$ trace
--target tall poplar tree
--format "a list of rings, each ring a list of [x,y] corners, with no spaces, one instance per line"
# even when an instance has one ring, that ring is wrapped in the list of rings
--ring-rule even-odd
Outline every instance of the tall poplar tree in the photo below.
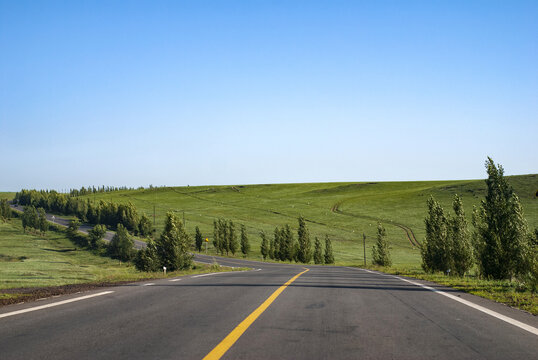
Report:
[[[199,253],[202,249],[203,239],[203,237],[198,226],[196,226],[195,229],[195,248]]]
[[[38,217],[38,227],[39,231],[43,234],[45,234],[48,229],[48,223],[46,218],[46,214],[44,209],[40,207],[40,208],[37,209]]]
[[[482,200],[480,206],[473,212],[473,224],[476,229],[474,236],[474,244],[479,268],[482,275],[488,278],[499,279],[509,279],[519,275],[524,275],[528,270],[529,264],[529,243],[528,228],[519,199],[504,176],[504,168],[500,165],[496,165],[489,156],[485,164],[488,176],[486,180],[487,192],[485,200]]]
[[[237,235],[235,230],[235,226],[233,222],[229,220],[228,225],[228,242],[227,240],[229,251],[233,254],[231,255],[235,255],[235,253],[238,249]]]
[[[260,232],[261,242],[260,251],[262,256],[264,260],[269,256],[269,252],[270,248],[269,249],[268,241],[266,235],[263,230]]]
[[[328,235],[326,235],[325,240],[325,246],[324,263],[327,264],[332,264],[335,262],[334,257],[331,240],[330,239]]]
[[[376,245],[375,243],[372,249],[372,255],[374,264],[385,266],[391,266],[392,263],[390,255],[390,249],[387,241],[386,240],[386,231],[382,224],[378,222]]]
[[[314,256],[313,254],[315,264],[323,264],[323,259],[322,246],[321,242],[318,237],[315,237]]]
[[[456,194],[453,201],[454,217],[449,220],[449,231],[451,242],[451,252],[453,271],[455,275],[463,276],[468,270],[470,270],[473,264],[473,260],[472,247],[468,230],[467,222],[465,215],[461,198]]]
[[[297,254],[295,256],[298,261],[304,263],[310,263],[312,256],[311,243],[309,233],[305,221],[304,217],[300,216],[298,220],[298,245],[296,249]]]
[[[268,255],[270,259],[275,259],[275,242],[276,240],[274,236],[273,238],[271,238],[269,242],[269,246]]]
[[[425,271],[431,273],[437,271],[445,272],[452,267],[452,263],[450,255],[449,227],[447,218],[441,205],[431,195],[427,202],[428,210],[428,214],[425,220],[426,236],[421,246],[422,266]]]
[[[242,224],[241,223],[240,230],[240,240],[241,250],[242,254],[246,256],[249,253],[250,249],[250,245],[248,240],[248,236],[246,232],[245,226]]]
[[[282,245],[281,247],[282,239],[281,232],[279,228],[275,226],[274,235],[274,250],[273,248],[274,259],[278,260],[282,260],[281,257],[281,251]]]

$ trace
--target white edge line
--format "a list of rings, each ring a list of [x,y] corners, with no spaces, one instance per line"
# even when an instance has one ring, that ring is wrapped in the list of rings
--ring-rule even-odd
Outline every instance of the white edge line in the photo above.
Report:
[[[178,279],[171,279],[168,281],[173,282],[174,282],[182,280],[181,278],[176,278]]]
[[[191,278],[195,278],[208,276],[212,275],[221,274],[225,272],[221,272],[219,273],[212,273],[197,275],[191,276]]]
[[[75,298],[61,301],[49,304],[39,306],[20,310],[15,311],[6,313],[0,314],[0,318],[17,315],[20,314],[39,310],[43,309],[57,306],[69,303],[87,299],[108,294],[115,292],[113,291],[107,291]]]
[[[209,276],[213,275],[226,274],[233,274],[250,271],[252,270],[243,270],[241,271],[227,271],[214,273],[210,273],[197,275],[191,276],[191,278],[195,278]],[[262,269],[256,269],[258,270],[253,270],[255,271],[259,271]]]
[[[398,276],[387,274],[382,274],[368,270],[364,269],[360,269],[356,268],[358,270],[362,270],[367,272],[372,273],[383,275],[395,278],[400,280],[423,288],[444,296],[461,303],[498,319],[520,328],[533,334],[538,336],[538,329],[532,326],[511,318],[467,300],[460,298],[456,296],[423,284],[412,281]]]
[[[151,286],[156,284],[154,283],[144,283],[146,284],[142,284],[142,286]]]

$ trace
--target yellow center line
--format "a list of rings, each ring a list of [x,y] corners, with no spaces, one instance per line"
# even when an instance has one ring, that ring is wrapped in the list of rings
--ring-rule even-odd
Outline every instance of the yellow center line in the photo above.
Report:
[[[300,276],[310,270],[308,268],[302,272],[294,276],[278,289],[254,311],[246,318],[231,332],[208,354],[202,360],[219,360],[229,349],[264,311],[268,308],[275,299],[292,283]]]

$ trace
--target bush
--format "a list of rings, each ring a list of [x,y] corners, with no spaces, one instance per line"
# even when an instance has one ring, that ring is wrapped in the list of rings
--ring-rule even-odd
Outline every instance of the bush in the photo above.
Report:
[[[392,265],[390,254],[390,249],[385,237],[386,237],[386,231],[384,227],[379,223],[378,223],[376,244],[374,245],[372,249],[373,263],[377,265],[383,266],[387,266],[387,267]]]
[[[116,233],[113,238],[109,245],[108,250],[111,257],[116,258],[123,261],[128,261],[132,259],[134,251],[133,249],[134,241],[131,239],[127,230],[122,224],[118,224],[117,227]]]
[[[106,235],[106,227],[103,225],[98,224],[100,225],[95,225],[88,233],[89,243],[90,247],[94,249],[97,249],[103,246],[103,243],[102,238],[103,240],[105,233]]]

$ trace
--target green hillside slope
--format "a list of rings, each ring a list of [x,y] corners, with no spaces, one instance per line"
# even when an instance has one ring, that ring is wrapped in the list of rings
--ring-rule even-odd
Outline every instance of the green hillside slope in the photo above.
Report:
[[[134,203],[140,212],[152,217],[155,208],[157,231],[162,229],[165,213],[170,210],[178,211],[180,218],[184,214],[188,231],[194,234],[194,227],[198,225],[205,237],[212,238],[213,220],[220,217],[233,220],[246,226],[253,250],[252,258],[259,258],[259,232],[263,230],[272,236],[274,228],[288,223],[296,229],[298,216],[303,215],[307,219],[311,236],[324,237],[326,233],[332,238],[337,262],[342,264],[363,263],[362,232],[367,236],[367,256],[369,260],[375,236],[377,221],[381,221],[386,227],[389,241],[393,249],[394,265],[419,266],[421,254],[413,243],[424,238],[424,218],[426,214],[426,200],[431,194],[443,204],[446,210],[450,209],[452,198],[456,193],[463,197],[466,212],[470,220],[473,205],[478,205],[485,194],[485,184],[483,180],[458,181],[384,182],[372,183],[270,184],[266,185],[173,187],[122,191],[87,195],[92,200],[102,200]],[[535,195],[538,188],[538,174],[508,177],[510,182],[521,199],[530,228],[538,227],[538,199]]]

